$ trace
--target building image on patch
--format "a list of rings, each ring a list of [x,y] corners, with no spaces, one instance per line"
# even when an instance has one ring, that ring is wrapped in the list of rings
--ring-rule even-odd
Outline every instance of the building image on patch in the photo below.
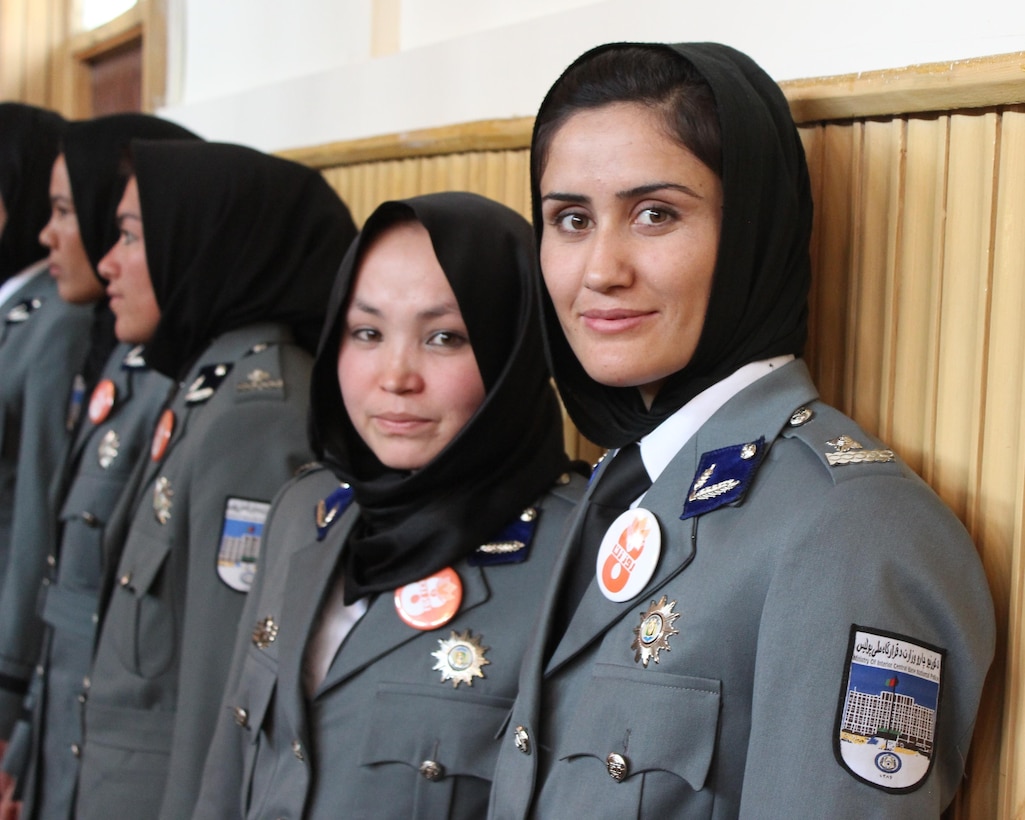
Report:
[[[932,754],[936,715],[935,710],[918,704],[913,697],[885,689],[875,694],[851,689],[848,693],[841,726],[841,731],[869,738],[878,737],[888,740],[895,740],[898,746],[914,750],[927,757]]]

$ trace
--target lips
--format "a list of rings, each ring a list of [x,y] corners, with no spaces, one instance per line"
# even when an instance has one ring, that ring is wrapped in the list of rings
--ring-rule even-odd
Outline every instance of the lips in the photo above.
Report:
[[[613,309],[593,309],[582,311],[579,315],[584,324],[588,329],[601,334],[612,334],[628,332],[637,328],[643,324],[651,317],[655,315],[653,311],[638,310],[621,308]]]
[[[432,423],[430,419],[415,414],[395,412],[384,412],[370,415],[373,421],[383,432],[396,435],[406,435],[417,432]]]

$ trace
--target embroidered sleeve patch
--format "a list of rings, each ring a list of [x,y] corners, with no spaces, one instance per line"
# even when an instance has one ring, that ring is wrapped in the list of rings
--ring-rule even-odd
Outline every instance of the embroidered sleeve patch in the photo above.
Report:
[[[838,711],[834,750],[839,763],[858,779],[880,789],[900,793],[913,791],[922,785],[932,767],[945,651],[904,636],[852,624]]]
[[[226,504],[217,563],[217,569],[220,579],[231,588],[241,592],[248,592],[254,580],[264,525],[271,504],[265,502],[229,497]]]

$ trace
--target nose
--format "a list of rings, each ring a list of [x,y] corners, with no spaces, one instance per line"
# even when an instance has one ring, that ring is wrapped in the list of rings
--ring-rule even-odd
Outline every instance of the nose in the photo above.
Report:
[[[117,275],[119,269],[116,263],[116,245],[100,260],[97,266],[97,270],[99,274],[104,280],[109,281]]]
[[[38,237],[41,244],[45,247],[51,250],[54,248],[54,235],[52,226],[53,220],[52,215],[50,219],[44,226]]]
[[[420,392],[424,386],[424,381],[417,363],[417,356],[405,346],[400,346],[387,352],[382,370],[380,382],[382,389],[389,393],[402,394]]]
[[[603,293],[618,287],[628,287],[633,281],[633,270],[629,250],[629,241],[613,224],[596,228],[592,236],[590,252],[586,261],[587,266],[585,271],[583,284],[587,289]]]

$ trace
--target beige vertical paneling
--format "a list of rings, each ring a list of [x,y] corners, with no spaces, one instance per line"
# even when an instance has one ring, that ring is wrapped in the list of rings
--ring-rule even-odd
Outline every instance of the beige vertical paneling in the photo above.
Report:
[[[901,191],[903,122],[892,121],[865,123],[862,130],[861,148],[856,164],[857,200],[853,235],[858,238],[852,254],[851,313],[852,328],[848,336],[847,392],[851,412],[867,430],[889,438],[889,410],[893,376],[891,339],[895,313],[894,294],[896,248],[901,227]]]
[[[896,263],[896,319],[892,329],[894,370],[889,441],[910,465],[928,480],[931,476],[932,460],[926,465],[925,454],[932,452],[935,433],[936,390],[940,301],[940,287],[936,272],[942,269],[945,216],[944,199],[946,172],[947,118],[913,118],[906,123],[902,224]]]
[[[823,128],[818,124],[810,126],[803,126],[798,130],[804,147],[809,172],[811,191],[814,203],[821,203],[822,178]],[[821,277],[817,274],[821,269],[818,264],[820,243],[818,226],[822,219],[822,212],[817,205],[814,214],[814,225],[810,245],[810,254],[812,269],[812,277],[809,296],[809,305],[817,304]],[[820,359],[818,343],[819,329],[819,317],[817,311],[809,310],[808,323],[808,339],[805,351],[805,358],[813,376],[818,372]]]
[[[934,445],[932,483],[944,500],[971,526],[970,496],[975,495],[981,420],[979,398],[983,395],[986,359],[986,316],[988,297],[997,114],[953,115],[950,120],[948,189],[940,322],[936,436]]]
[[[816,383],[824,400],[846,409],[845,371],[851,263],[854,251],[852,234],[853,170],[859,144],[860,124],[826,125],[821,134],[821,155],[819,173],[823,175],[820,200],[817,204],[816,233],[816,258],[812,261],[816,282],[810,309],[816,316],[816,337],[809,342],[815,347]]]
[[[1022,554],[1022,500],[1025,496],[1025,336],[1025,186],[1025,111],[1006,111],[1001,119],[993,241],[992,290],[986,387],[981,406],[983,436],[978,485],[979,491],[973,530],[994,592],[999,634],[997,654],[981,709],[972,757],[972,779],[964,797],[965,817],[1025,817],[1025,736],[1022,731],[1025,690],[1023,632],[1023,594],[1025,590],[1025,565]]]
[[[490,197],[507,204],[504,170],[505,164],[505,153],[490,150],[484,154],[482,171],[481,171],[485,189]]]
[[[517,211],[527,219],[531,220],[530,190],[529,183],[529,150],[524,149],[505,152],[506,162],[506,169],[504,189],[505,193],[505,204]]]
[[[25,100],[26,70],[25,54],[27,46],[26,14],[27,10],[26,4],[21,0],[0,0],[0,97],[5,100]]]

